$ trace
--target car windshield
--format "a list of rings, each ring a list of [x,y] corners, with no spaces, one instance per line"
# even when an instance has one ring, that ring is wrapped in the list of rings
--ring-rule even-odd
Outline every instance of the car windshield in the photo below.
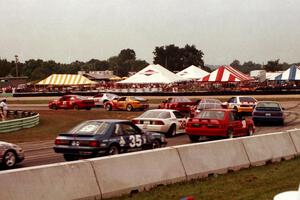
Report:
[[[81,100],[88,99],[86,97],[82,96],[77,96],[76,95],[77,99]]]
[[[171,116],[169,112],[165,111],[154,111],[148,110],[150,111],[147,111],[140,116],[140,118],[158,118],[162,119],[171,118]]]
[[[193,102],[191,100],[185,97],[177,97],[173,98],[171,102]]]
[[[203,111],[199,113],[196,117],[196,118],[205,119],[216,119],[220,120],[224,119],[224,115],[225,115],[224,111],[211,111],[205,110],[207,111]]]
[[[139,101],[145,101],[147,100],[141,97],[131,97],[132,100]]]
[[[265,110],[280,111],[281,109],[281,108],[279,104],[280,103],[272,102],[259,102],[256,107],[256,110]]]
[[[101,135],[105,133],[105,130],[109,127],[109,123],[105,122],[97,121],[86,121],[88,122],[84,122],[78,125],[69,131],[68,133],[73,134],[80,134],[93,135],[97,134]]]
[[[250,104],[250,102],[255,103],[256,101],[254,98],[250,97],[240,97],[240,102],[243,102],[241,103],[245,102],[249,102]]]

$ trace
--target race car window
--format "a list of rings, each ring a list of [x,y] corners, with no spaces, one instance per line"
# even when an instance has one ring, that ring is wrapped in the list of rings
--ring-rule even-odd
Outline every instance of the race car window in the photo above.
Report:
[[[120,124],[121,126],[122,132],[127,135],[129,135],[140,134],[140,133],[136,128],[129,124]]]
[[[184,118],[184,117],[180,112],[176,111],[174,111],[173,114],[174,114],[176,118]]]
[[[100,134],[100,135],[104,134],[106,129],[108,128],[109,124],[105,122],[92,121],[88,121],[80,124],[71,130],[70,129],[69,133],[74,134],[86,134],[88,135],[93,134],[91,135]]]
[[[114,134],[119,136],[124,134],[121,133],[123,132],[122,131],[120,127],[120,124],[116,124],[115,127],[115,129]]]
[[[119,101],[125,101],[126,99],[126,97],[122,97],[117,100]]]
[[[231,111],[229,114],[229,121],[235,121],[235,118],[233,113]]]

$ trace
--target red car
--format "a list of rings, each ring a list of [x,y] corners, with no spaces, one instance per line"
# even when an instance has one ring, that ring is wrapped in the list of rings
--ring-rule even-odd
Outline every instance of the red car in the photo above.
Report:
[[[199,113],[195,117],[188,120],[186,128],[186,133],[189,137],[192,142],[195,142],[199,140],[200,136],[213,137],[218,136],[232,138],[236,136],[240,136],[253,135],[255,128],[254,124],[252,119],[241,117],[234,110],[226,109],[213,109],[209,110],[204,110]]]
[[[57,100],[52,100],[54,101],[49,102],[48,107],[51,109],[57,110],[58,109],[74,109],[78,110],[79,109],[84,109],[89,110],[94,107],[95,107],[94,100],[81,96],[77,95],[65,95],[63,96]]]
[[[161,103],[158,107],[160,109],[170,109],[177,110],[183,114],[186,115],[190,115],[191,111],[191,108],[197,105],[197,103],[192,101],[189,99],[185,97],[169,97]]]

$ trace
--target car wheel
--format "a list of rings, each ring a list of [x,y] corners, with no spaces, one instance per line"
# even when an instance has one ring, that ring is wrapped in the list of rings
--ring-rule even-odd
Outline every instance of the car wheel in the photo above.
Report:
[[[107,111],[111,111],[112,109],[112,105],[111,104],[107,104],[105,107],[105,108]]]
[[[284,126],[284,120],[281,120],[279,123],[280,126]]]
[[[57,110],[58,109],[56,105],[52,105],[51,108],[55,110]]]
[[[126,110],[130,112],[131,111],[133,111],[133,108],[131,104],[128,104],[126,108]]]
[[[91,107],[87,107],[89,108],[86,108],[86,110],[91,110]]]
[[[67,154],[64,154],[63,156],[66,162],[67,161],[74,161],[80,159],[76,156]]]
[[[232,129],[228,129],[227,132],[227,137],[229,138],[233,138],[234,136],[234,131]]]
[[[79,110],[79,107],[76,103],[73,107],[75,110]]]
[[[200,137],[201,136],[189,135],[189,138],[191,142],[198,142]]]
[[[7,151],[3,157],[3,164],[4,168],[8,168],[6,169],[13,168],[15,166],[17,158],[16,157],[16,153],[12,151]]]
[[[174,124],[172,124],[167,133],[167,136],[170,137],[174,137],[176,134],[176,125]]]
[[[254,133],[254,131],[253,126],[249,126],[248,129],[248,136],[252,136]]]
[[[159,140],[154,140],[152,143],[152,148],[155,149],[156,148],[160,148],[161,146],[161,144]]]
[[[113,146],[110,146],[108,151],[108,155],[116,155],[120,153],[119,150],[119,148],[115,145],[111,145]]]

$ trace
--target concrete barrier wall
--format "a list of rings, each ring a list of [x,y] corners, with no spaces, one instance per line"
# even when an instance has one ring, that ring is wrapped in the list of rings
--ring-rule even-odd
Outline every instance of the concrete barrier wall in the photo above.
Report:
[[[224,140],[178,146],[133,153],[87,160],[20,169],[5,171],[0,172],[0,199],[11,200],[23,199],[26,200],[44,200],[61,199],[66,200],[77,199],[98,199],[111,197],[129,193],[133,191],[142,191],[158,185],[172,183],[194,178],[207,176],[212,173],[225,173],[229,170],[237,170],[248,167],[250,164],[254,166],[265,164],[268,160],[275,161],[279,161],[283,158],[287,159],[292,158],[300,152],[300,130],[294,130],[292,131]]]
[[[300,129],[298,129],[294,130],[288,131],[290,135],[295,146],[296,152],[297,150],[297,155],[300,155]]]
[[[95,170],[95,174],[99,182],[102,193],[102,197],[105,198],[122,195],[135,190],[142,191],[145,189],[149,189],[155,185],[172,183],[186,180],[186,175],[177,151],[172,148],[165,148],[161,149],[158,149],[141,152],[132,153],[125,155],[120,155],[97,159],[92,159],[91,162]]]
[[[264,164],[269,161],[274,162],[279,161],[284,158],[285,159],[289,159],[293,158],[296,154],[296,150],[292,140],[288,132],[280,132],[276,133],[261,135],[251,137],[245,137],[241,139],[244,145],[249,159],[252,166],[259,166]]]
[[[81,161],[75,161],[77,162],[64,163],[34,167],[32,167],[21,169],[5,171],[0,172],[0,186],[1,190],[0,195],[0,200],[47,200],[90,199],[101,199],[101,194],[91,165],[89,162]]]
[[[228,139],[226,140],[209,142],[194,144],[184,145],[173,147],[177,149],[182,160],[188,179],[196,178],[201,177],[205,177],[212,173],[225,173],[229,170],[238,170],[242,168],[246,168],[250,166],[250,163],[248,159],[243,145],[240,140],[232,139]]]

